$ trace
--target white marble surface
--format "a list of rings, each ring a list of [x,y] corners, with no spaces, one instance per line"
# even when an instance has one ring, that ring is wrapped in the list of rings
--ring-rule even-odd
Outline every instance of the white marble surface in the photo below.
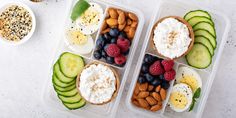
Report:
[[[20,1],[26,3],[32,8],[36,15],[37,23],[36,31],[30,41],[23,45],[18,47],[11,47],[0,44],[0,96],[0,118],[13,118],[17,117],[32,118],[59,118],[72,117],[59,112],[53,112],[47,109],[41,102],[42,89],[48,76],[48,72],[50,68],[50,64],[56,48],[63,24],[65,11],[68,1],[66,0],[45,0],[44,2],[36,4],[32,3],[27,0],[0,0],[0,6],[10,1]],[[229,0],[225,1],[219,0],[211,0],[209,6],[215,9],[223,11],[230,17],[232,26],[221,60],[220,65],[209,96],[203,115],[204,118],[236,118],[236,88],[235,90],[236,80],[235,74],[236,72],[236,39],[236,27],[236,8],[235,10],[236,0]],[[149,7],[154,0],[134,0],[135,4],[131,3],[131,4],[140,8],[143,12],[148,14],[153,9]],[[128,113],[130,117],[136,118],[137,114],[130,114],[128,110],[120,107],[116,117],[127,116]],[[145,3],[141,6],[136,4]],[[201,2],[204,0],[197,0]],[[126,0],[131,1],[133,0]]]

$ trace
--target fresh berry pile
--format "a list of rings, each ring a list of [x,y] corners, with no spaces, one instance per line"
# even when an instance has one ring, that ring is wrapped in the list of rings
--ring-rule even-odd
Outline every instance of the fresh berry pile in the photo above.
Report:
[[[161,85],[161,88],[168,89],[170,85],[169,82],[170,81],[174,79],[176,74],[175,70],[173,69],[174,63],[174,61],[172,60],[164,60],[154,56],[147,54],[146,54],[144,58],[140,73],[138,80],[139,83],[141,84],[147,82],[155,87]]]
[[[116,65],[122,67],[125,65],[127,58],[126,60],[126,56],[129,52],[129,49],[131,45],[131,42],[127,37],[126,33],[122,31],[120,31],[116,28],[111,28],[109,32],[100,35],[96,42],[96,49],[93,55],[95,59],[99,60],[103,58],[107,63]]]

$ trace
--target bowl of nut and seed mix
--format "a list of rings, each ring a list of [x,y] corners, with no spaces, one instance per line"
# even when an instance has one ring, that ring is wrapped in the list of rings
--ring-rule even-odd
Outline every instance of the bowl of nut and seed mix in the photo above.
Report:
[[[31,9],[27,6],[21,3],[9,3],[0,8],[0,41],[3,43],[5,43],[13,45],[18,45],[23,43],[27,41],[32,35],[34,31],[36,26],[36,22],[35,17]]]

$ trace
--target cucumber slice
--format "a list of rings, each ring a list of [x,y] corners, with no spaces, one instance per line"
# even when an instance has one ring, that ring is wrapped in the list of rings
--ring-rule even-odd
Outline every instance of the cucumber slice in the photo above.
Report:
[[[79,0],[75,5],[73,8],[71,16],[71,19],[74,21],[86,11],[90,6],[90,4],[85,0]]]
[[[73,78],[77,76],[82,70],[84,66],[84,62],[82,58],[82,57],[79,56],[68,52],[63,53],[60,57],[59,62],[60,67],[62,72],[65,76]]]
[[[217,44],[216,39],[213,35],[210,34],[207,30],[203,29],[199,29],[199,30],[194,31],[195,37],[200,36],[202,36],[208,39],[212,45],[215,50]]]
[[[188,23],[192,26],[196,25],[198,23],[204,21],[210,23],[213,27],[214,25],[214,24],[212,20],[206,17],[202,16],[195,16],[193,17],[188,20]]]
[[[69,103],[70,104],[80,102],[78,101],[82,100],[82,97],[77,93],[76,95],[71,97],[67,97],[59,95],[58,96],[60,100],[64,103]]]
[[[62,72],[60,71],[60,67],[58,63],[57,63],[55,64],[54,65],[54,69],[53,70],[56,75],[60,81],[62,81],[64,83],[69,83],[73,81],[74,79],[75,81],[75,78],[71,78],[64,76]]]
[[[53,87],[54,85],[54,89],[56,89],[58,91],[64,92],[69,91],[75,88],[77,86],[74,84],[68,87],[64,87],[64,88],[58,86],[54,84]]]
[[[68,83],[64,83],[59,80],[55,74],[54,73],[52,78],[53,84],[54,84],[60,87],[65,88],[63,87],[68,87],[76,83],[76,80],[71,81],[73,82]]]
[[[79,102],[71,104],[65,103],[63,103],[68,109],[73,110],[80,108],[86,105],[86,101],[83,99],[79,101]]]
[[[75,88],[69,91],[63,92],[56,90],[57,93],[62,96],[69,97],[75,96],[78,92],[77,88]]]
[[[199,36],[195,37],[194,43],[195,42],[196,43],[201,43],[207,47],[211,54],[212,57],[214,54],[214,49],[209,40],[203,36]]]
[[[208,22],[203,21],[201,22],[200,22],[193,26],[193,30],[195,31],[200,29],[204,29],[208,31],[209,31],[209,33],[213,35],[215,38],[216,36],[216,34],[214,26],[208,23]]]
[[[191,11],[187,13],[184,17],[185,20],[188,20],[193,17],[198,16],[203,16],[208,18],[211,19],[211,17],[209,13],[205,11],[201,10],[193,10],[195,11]]]
[[[188,53],[186,57],[187,63],[191,66],[195,67],[196,68],[202,69],[206,68],[210,65],[212,60],[211,55],[207,47],[201,43],[195,43],[193,47],[189,53]]]

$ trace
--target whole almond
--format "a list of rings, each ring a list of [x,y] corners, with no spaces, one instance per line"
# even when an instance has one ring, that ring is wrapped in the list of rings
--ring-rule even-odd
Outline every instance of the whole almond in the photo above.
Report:
[[[148,108],[149,106],[148,102],[144,99],[137,99],[138,103],[139,103],[140,107],[144,108]]]
[[[134,90],[134,94],[137,95],[138,95],[139,91],[140,93],[139,88],[140,84],[138,83],[137,82]]]
[[[160,93],[161,99],[164,100],[166,99],[166,90],[162,88],[161,87]]]
[[[133,103],[133,104],[139,107],[140,106],[138,101],[136,100],[135,100],[131,102]]]
[[[157,104],[157,102],[153,97],[149,96],[145,98],[146,100],[149,104],[150,105],[152,106]]]
[[[148,83],[142,83],[144,84],[140,84],[139,89],[141,91],[146,91],[148,87]]]
[[[160,92],[161,88],[161,85],[160,85],[156,87],[155,90],[156,92]]]
[[[148,87],[148,91],[152,91],[154,87],[153,85],[149,85]]]
[[[152,92],[151,94],[153,98],[159,102],[162,101],[160,94],[156,92]]]
[[[136,15],[132,13],[130,13],[129,12],[128,17],[134,21],[138,21],[138,19]]]
[[[110,18],[106,20],[106,23],[110,26],[114,26],[118,25],[118,20],[116,19]]]
[[[131,25],[132,24],[132,20],[128,18],[127,21],[127,25]]]
[[[100,33],[104,34],[110,31],[110,28],[108,28],[104,30]]]
[[[128,35],[127,33],[127,36],[129,39],[133,39],[135,34],[136,29],[132,27],[129,29]]]
[[[126,21],[124,24],[120,24],[119,23],[118,28],[121,32],[125,27],[126,25]]]
[[[157,111],[163,108],[161,107],[163,106],[157,105],[155,105],[151,107],[150,110],[153,111]]]
[[[116,10],[119,15],[123,12],[123,11],[119,9]]]
[[[101,28],[102,31],[106,29],[107,27],[107,23],[104,21]]]
[[[109,7],[108,12],[111,18],[117,19],[118,18],[118,14],[116,10],[112,8],[110,8]]]
[[[131,27],[132,27],[136,28],[138,23],[139,22],[135,21],[133,23],[132,21]]]
[[[127,25],[126,26],[124,29],[125,32],[128,33],[131,27]]]
[[[147,98],[145,97],[149,96],[149,92],[145,92],[143,91],[139,93],[137,97],[140,98]]]
[[[125,15],[125,13],[123,12],[121,12],[118,17],[118,24],[124,24],[125,20],[126,20]]]

